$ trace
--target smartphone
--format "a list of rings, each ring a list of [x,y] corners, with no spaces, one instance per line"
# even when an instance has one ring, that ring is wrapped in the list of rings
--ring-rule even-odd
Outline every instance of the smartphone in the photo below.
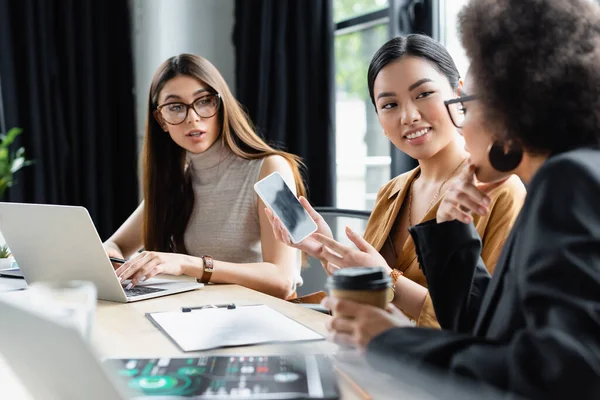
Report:
[[[255,191],[265,204],[280,220],[289,233],[291,241],[295,244],[299,243],[317,230],[317,225],[304,208],[278,172],[274,172],[259,181],[254,186]]]

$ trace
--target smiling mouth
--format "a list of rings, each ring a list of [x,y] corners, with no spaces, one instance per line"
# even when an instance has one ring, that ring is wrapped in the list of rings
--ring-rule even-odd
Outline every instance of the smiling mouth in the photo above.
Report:
[[[418,138],[426,134],[431,131],[431,127],[427,127],[429,128],[424,128],[420,130],[409,134],[403,137],[406,139],[408,139],[410,140]]]
[[[205,133],[206,132],[193,132],[188,134],[185,136],[192,137],[198,137]]]

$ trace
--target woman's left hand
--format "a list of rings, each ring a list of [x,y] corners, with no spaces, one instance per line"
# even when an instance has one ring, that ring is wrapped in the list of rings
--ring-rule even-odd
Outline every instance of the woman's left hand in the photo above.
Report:
[[[337,269],[351,267],[383,267],[389,275],[391,269],[381,254],[372,246],[359,235],[354,232],[348,227],[346,227],[346,236],[356,245],[357,249],[346,246],[330,238],[320,234],[312,234],[313,238],[323,244],[323,248],[320,257],[327,261],[327,272],[331,274]]]
[[[183,256],[179,254],[148,251],[144,251],[136,257],[129,260],[119,267],[116,271],[116,273],[120,281],[131,279],[131,283],[126,287],[128,289],[159,274],[181,275],[183,273],[182,260]]]
[[[369,342],[376,336],[383,332],[396,327],[410,327],[414,326],[408,317],[397,308],[391,304],[384,310],[370,305],[366,305],[347,300],[344,300],[333,297],[328,297],[323,300],[322,305],[332,311],[333,317],[326,323],[326,327],[330,333],[328,339],[341,345],[355,347],[362,351],[366,348]]]
[[[450,182],[448,191],[444,195],[436,213],[436,219],[437,223],[441,223],[454,220],[469,224],[473,222],[472,213],[482,216],[486,215],[489,211],[491,200],[488,193],[495,189],[504,183],[505,179],[496,182],[483,184],[476,181],[475,173],[476,167],[469,162],[463,169],[459,175]]]

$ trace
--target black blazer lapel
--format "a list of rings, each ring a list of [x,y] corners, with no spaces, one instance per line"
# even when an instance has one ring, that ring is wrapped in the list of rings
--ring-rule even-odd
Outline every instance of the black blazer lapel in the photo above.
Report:
[[[522,209],[505,243],[504,248],[498,261],[491,281],[482,301],[478,316],[475,325],[473,332],[475,336],[480,336],[487,325],[489,317],[494,313],[488,313],[488,310],[496,301],[498,294],[498,288],[500,283],[503,279],[504,275],[507,271],[508,264],[510,263],[511,255],[516,239],[516,231],[517,233],[524,213]]]

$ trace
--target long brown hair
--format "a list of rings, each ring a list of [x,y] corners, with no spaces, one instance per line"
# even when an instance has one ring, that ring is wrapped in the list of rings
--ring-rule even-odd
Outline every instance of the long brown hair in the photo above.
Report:
[[[305,195],[305,189],[300,171],[303,165],[297,156],[273,148],[257,135],[250,120],[230,91],[224,79],[216,68],[207,60],[199,56],[188,54],[182,54],[170,58],[161,64],[154,75],[149,94],[145,139],[143,153],[144,215],[144,248],[148,250],[187,253],[183,239],[185,230],[194,206],[194,195],[191,184],[190,172],[186,168],[186,150],[177,145],[163,129],[153,115],[157,107],[159,94],[166,83],[177,76],[188,76],[199,80],[221,96],[221,101],[218,114],[221,131],[218,139],[236,155],[247,160],[259,159],[273,155],[279,155],[286,159],[292,168],[298,195]]]

